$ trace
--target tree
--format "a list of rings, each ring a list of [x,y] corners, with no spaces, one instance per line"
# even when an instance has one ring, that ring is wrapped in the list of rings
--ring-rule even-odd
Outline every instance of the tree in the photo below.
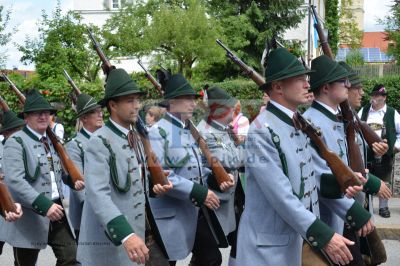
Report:
[[[11,36],[14,31],[14,30],[9,31],[7,29],[10,19],[11,10],[5,10],[3,5],[0,5],[0,68],[4,68],[5,66],[5,61],[7,58],[7,52],[4,48],[4,46],[6,46],[10,40]]]
[[[72,76],[79,80],[83,79],[90,82],[94,81],[97,77],[100,69],[99,59],[91,45],[88,45],[90,41],[87,35],[87,25],[83,24],[81,17],[77,14],[71,11],[64,15],[61,14],[60,1],[53,12],[52,17],[49,17],[44,11],[42,14],[42,19],[38,22],[39,26],[39,39],[26,39],[24,45],[20,45],[18,48],[23,54],[20,62],[28,63],[35,62],[36,70],[42,81],[51,78],[57,78],[57,76],[62,75],[62,68],[66,69]],[[95,31],[98,32],[98,28],[93,27]]]
[[[388,54],[394,56],[397,62],[397,64],[400,64],[400,1],[393,1],[395,2],[393,6],[391,8],[391,14],[387,16],[382,20],[378,20],[378,22],[385,25],[385,30],[387,34],[387,40],[391,41],[392,43],[393,44],[389,45]]]
[[[340,44],[344,44],[348,46],[352,49],[356,49],[361,48],[362,43],[363,31],[359,29],[350,8],[353,2],[352,0],[342,0],[341,3],[340,10],[339,33],[339,40]]]
[[[260,63],[261,58],[265,45],[266,38],[282,35],[285,31],[298,25],[305,15],[305,10],[300,6],[304,4],[304,0],[283,1],[279,0],[265,0],[261,1],[237,0],[205,0],[209,8],[209,12],[219,20],[225,37],[227,35],[226,44],[234,51],[248,64],[258,71],[262,69]]]
[[[334,54],[336,54],[338,49],[339,37],[338,33],[339,31],[339,0],[326,0],[325,3],[325,27],[328,31],[328,41],[330,46],[333,53]]]
[[[192,75],[192,68],[201,61],[222,60],[223,52],[214,44],[215,40],[219,36],[218,32],[218,24],[213,18],[207,17],[205,8],[201,1],[195,0],[189,0],[185,1],[149,1],[145,3],[140,2],[122,9],[107,22],[105,29],[111,32],[114,28],[114,33],[106,36],[109,42],[114,46],[121,56],[151,56],[157,61],[165,64],[165,61],[170,62],[176,67],[177,71],[183,73],[190,78]]]

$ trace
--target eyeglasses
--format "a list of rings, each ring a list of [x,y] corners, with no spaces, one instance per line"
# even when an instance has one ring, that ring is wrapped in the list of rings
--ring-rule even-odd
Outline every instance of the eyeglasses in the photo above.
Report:
[[[333,83],[342,83],[344,86],[349,88],[351,85],[351,84],[348,78],[344,79],[340,79],[332,82]]]
[[[360,94],[363,94],[364,92],[362,87],[358,86],[356,87],[352,87],[350,88],[351,90],[356,91]]]
[[[45,116],[49,116],[51,112],[47,110],[43,111],[35,111],[28,113],[31,115],[36,116],[40,116],[44,115]]]

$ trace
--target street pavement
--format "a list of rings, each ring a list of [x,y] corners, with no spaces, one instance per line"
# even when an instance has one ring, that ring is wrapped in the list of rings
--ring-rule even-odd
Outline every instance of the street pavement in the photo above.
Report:
[[[375,208],[375,222],[377,229],[381,236],[383,233],[384,238],[383,242],[385,246],[388,258],[387,262],[380,265],[389,266],[399,266],[400,264],[400,198],[394,198],[389,201],[389,205],[392,217],[388,219],[381,218],[377,213],[377,208]],[[57,263],[50,247],[40,252],[37,266],[53,266]],[[0,266],[13,266],[13,258],[12,249],[7,243],[4,247],[3,253],[0,257]],[[223,257],[223,266],[228,265],[229,249],[221,249]],[[178,266],[187,266],[190,261],[190,255],[188,258],[177,263]],[[376,198],[374,201],[374,206],[378,206]]]

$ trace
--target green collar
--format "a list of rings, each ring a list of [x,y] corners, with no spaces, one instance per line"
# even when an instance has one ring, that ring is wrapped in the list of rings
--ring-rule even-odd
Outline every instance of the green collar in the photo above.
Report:
[[[207,123],[211,126],[216,129],[221,131],[225,131],[227,130],[227,126],[224,127],[223,125],[219,123],[214,120],[211,120],[210,123]]]
[[[173,117],[172,116],[172,115],[168,113],[166,113],[164,117],[164,119],[171,123],[177,127],[182,128],[180,129],[185,129],[185,127],[178,121],[176,120],[179,118]]]
[[[323,106],[322,105],[315,101],[313,101],[311,107],[319,111],[324,114],[324,115],[330,119],[335,122],[339,122],[337,118],[333,113],[328,110]]]
[[[90,136],[83,127],[82,127],[80,131],[81,134],[88,139],[90,139]]]
[[[40,139],[36,136],[28,129],[26,125],[25,125],[23,129],[21,130],[26,133],[29,137],[38,142],[40,142]]]
[[[291,126],[294,127],[294,125],[292,119],[286,114],[270,102],[269,101],[265,109],[269,111],[276,116],[281,120]]]
[[[108,120],[105,122],[105,126],[106,126],[117,135],[124,139],[128,139],[127,138],[126,134],[125,134],[116,127],[115,126],[110,120]]]

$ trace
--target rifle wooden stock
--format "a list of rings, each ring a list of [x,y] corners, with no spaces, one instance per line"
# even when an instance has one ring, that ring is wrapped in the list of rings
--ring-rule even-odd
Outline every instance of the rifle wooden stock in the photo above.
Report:
[[[157,157],[152,148],[149,140],[147,131],[141,118],[139,116],[138,118],[135,125],[141,139],[146,157],[147,165],[149,171],[152,184],[154,185],[158,184],[163,185],[167,185],[168,181],[165,175],[162,167]]]
[[[334,57],[331,48],[330,48],[327,36],[324,34],[322,26],[317,13],[315,9],[315,6],[311,5],[312,11],[314,18],[315,22],[314,27],[316,28],[319,38],[322,50],[325,55],[330,57],[332,60]]]
[[[249,66],[246,64],[239,58],[230,51],[228,47],[223,44],[218,38],[216,41],[218,45],[220,45],[226,52],[226,56],[234,62],[243,72],[246,75],[250,78],[259,86],[263,85],[265,84],[265,80],[262,76]]]
[[[353,115],[355,116],[357,123],[357,125],[361,131],[365,140],[367,141],[368,146],[372,148],[372,144],[374,143],[378,143],[383,141],[381,137],[378,136],[375,131],[373,131],[371,127],[364,121],[361,121],[358,116],[357,114]]]
[[[70,176],[73,183],[77,181],[83,181],[84,179],[83,175],[81,173],[70,158],[64,148],[62,144],[57,137],[50,127],[47,127],[46,132],[46,133],[53,145],[60,158],[61,163],[64,169]],[[9,83],[10,84],[10,88],[16,93],[21,103],[24,104],[26,99],[25,97],[13,83],[7,77],[6,79]],[[5,76],[4,72],[2,76]]]
[[[143,65],[139,59],[138,63],[140,67],[144,70],[145,74],[145,76],[152,84],[157,90],[160,94],[161,95],[163,95],[162,87],[161,85],[155,78]]]
[[[346,126],[345,131],[347,144],[349,163],[350,168],[354,171],[359,172],[365,177],[366,176],[365,167],[364,161],[360,150],[357,142],[356,141],[357,138],[356,133],[356,125],[353,111],[350,106],[347,100],[340,104],[342,114],[343,118],[346,122]]]
[[[320,132],[311,125],[303,116],[298,113],[296,113],[295,117],[294,115],[295,126],[303,131],[313,142],[317,148],[319,154],[327,163],[332,172],[339,184],[342,192],[345,193],[345,190],[350,186],[358,185],[356,186],[362,185],[362,184],[358,177],[341,159],[337,154],[329,150],[325,143],[323,141],[320,136]]]
[[[230,182],[232,181],[228,174],[220,162],[217,157],[213,156],[206,142],[202,136],[200,134],[197,129],[193,124],[192,121],[188,120],[189,127],[191,134],[198,144],[210,167],[214,175],[218,185],[220,186],[223,182]]]
[[[115,66],[112,65],[102,50],[100,44],[98,43],[90,29],[88,27],[88,33],[91,40],[93,44],[93,47],[97,53],[102,63],[102,66],[103,72],[106,76],[112,70],[110,69],[115,69]]]
[[[0,96],[0,108],[4,111],[2,112],[6,112],[10,110],[7,104],[4,99]]]
[[[0,203],[1,213],[5,218],[5,212],[16,212],[16,206],[9,191],[7,187],[1,179],[0,181]]]

